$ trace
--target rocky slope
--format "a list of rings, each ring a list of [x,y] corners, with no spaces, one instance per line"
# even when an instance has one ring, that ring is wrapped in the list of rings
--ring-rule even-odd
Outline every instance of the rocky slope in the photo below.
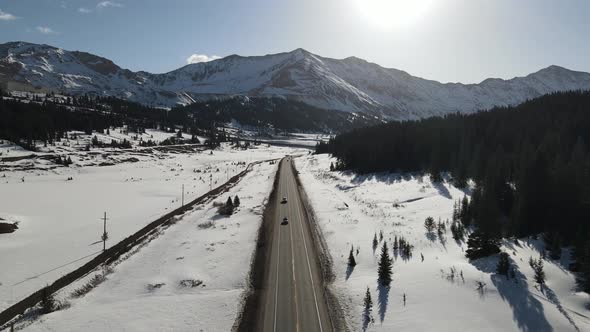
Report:
[[[413,119],[455,112],[471,112],[496,106],[513,105],[547,93],[568,90],[590,90],[590,73],[572,71],[558,66],[551,66],[524,77],[518,77],[510,80],[488,79],[478,84],[441,83],[412,76],[400,70],[390,69],[353,57],[340,60],[322,57],[300,49],[291,52],[260,56],[245,57],[234,55],[206,63],[191,64],[165,74],[153,74],[145,72],[133,72],[119,67],[110,60],[84,52],[68,51],[46,45],[39,45],[21,42],[0,44],[0,85],[10,89],[40,89],[79,95],[84,94],[109,95],[153,105],[169,107],[176,105],[240,95],[255,97],[280,97],[303,102],[319,108],[351,112],[364,112],[382,116],[389,119]]]

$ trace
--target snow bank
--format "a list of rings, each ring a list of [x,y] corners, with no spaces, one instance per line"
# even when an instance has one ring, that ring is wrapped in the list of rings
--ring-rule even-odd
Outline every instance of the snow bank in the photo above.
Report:
[[[171,210],[181,205],[182,184],[185,190],[185,203],[209,191],[244,169],[243,163],[280,157],[297,150],[274,147],[259,147],[245,151],[232,149],[226,144],[219,150],[192,154],[160,152],[149,154],[139,154],[132,151],[124,151],[112,158],[126,159],[133,156],[137,162],[125,162],[106,167],[92,166],[79,167],[75,165],[95,164],[95,159],[102,160],[103,156],[72,156],[74,165],[69,167],[58,166],[47,160],[22,161],[17,163],[30,163],[31,168],[25,167],[0,173],[0,218],[19,222],[19,229],[13,233],[0,235],[0,311],[52,281],[81,265],[102,249],[101,237],[103,229],[102,215],[107,212],[108,245],[115,243]]]
[[[265,163],[257,166],[231,190],[216,200],[223,203],[230,196],[239,195],[241,204],[237,212],[229,217],[219,217],[212,202],[185,214],[176,224],[163,231],[161,235],[128,259],[116,266],[103,283],[81,298],[71,299],[68,295],[79,285],[72,285],[59,293],[58,297],[69,300],[72,307],[44,316],[27,327],[28,331],[76,331],[126,330],[143,331],[153,330],[180,331],[230,331],[237,316],[241,298],[247,286],[247,277],[251,258],[266,199],[270,191],[278,164]]]
[[[296,158],[297,166],[304,186],[308,194],[334,261],[335,282],[330,286],[347,312],[348,326],[353,330],[390,331],[561,331],[590,330],[590,320],[587,307],[590,297],[584,293],[576,292],[574,276],[560,262],[546,261],[547,288],[543,293],[534,286],[532,269],[528,265],[529,256],[538,257],[540,245],[537,241],[522,239],[519,245],[505,243],[504,248],[516,266],[517,279],[513,280],[495,274],[497,257],[491,257],[471,263],[463,256],[467,244],[454,241],[448,228],[442,237],[427,235],[423,225],[426,217],[431,216],[436,220],[450,220],[454,201],[466,194],[448,183],[432,184],[427,177],[409,175],[383,174],[357,175],[351,173],[329,172],[330,157],[324,155]],[[413,256],[407,259],[395,254],[393,269],[393,281],[389,289],[379,287],[377,280],[377,263],[383,240],[374,251],[371,243],[376,233],[377,237],[382,230],[390,250],[394,236],[404,236],[414,247]],[[368,286],[373,299],[373,322],[365,326],[363,319],[363,297]],[[347,259],[351,245],[359,249],[354,270],[347,268]],[[478,282],[486,285],[478,292]]]

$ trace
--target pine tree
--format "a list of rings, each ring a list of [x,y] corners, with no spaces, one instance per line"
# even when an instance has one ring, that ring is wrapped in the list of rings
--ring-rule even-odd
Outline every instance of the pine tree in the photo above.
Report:
[[[383,232],[384,231],[380,230],[379,235],[379,241],[382,241],[383,239]]]
[[[57,306],[56,300],[55,299],[52,293],[50,292],[48,287],[44,287],[42,291],[41,296],[41,310],[43,314],[47,314],[52,312],[56,310]]]
[[[369,288],[367,286],[366,294],[364,300],[364,306],[366,310],[371,310],[373,305],[372,299]]]
[[[365,323],[368,323],[372,321],[372,311],[373,303],[370,292],[368,286],[366,292],[364,299],[364,315]]]
[[[381,255],[378,268],[378,279],[382,286],[389,286],[391,282],[392,278],[392,262],[390,258],[389,253],[386,242],[382,245]]]
[[[428,233],[434,232],[433,231],[435,227],[435,223],[433,218],[432,217],[428,217],[425,219],[424,226]]]
[[[235,208],[236,207],[240,206],[240,200],[237,194],[234,198],[233,204]]]
[[[473,260],[501,252],[500,251],[498,240],[497,240],[489,236],[485,233],[477,230],[470,234],[467,242],[468,248],[466,251],[466,257],[471,260]]]
[[[531,257],[529,260],[529,264],[533,270],[534,272],[534,279],[536,283],[543,287],[545,283],[545,275],[543,267],[543,262],[542,258],[534,259]]]
[[[218,209],[218,213],[228,216],[234,213],[234,205],[230,196],[228,198],[225,204],[221,205]]]
[[[356,266],[357,263],[356,262],[353,251],[354,251],[353,247],[351,245],[351,249],[349,255],[348,261],[348,265],[349,267],[353,267]]]
[[[462,224],[468,227],[471,223],[471,217],[470,210],[469,201],[466,195],[465,194],[461,202],[459,216],[460,220]]]
[[[507,253],[503,252],[499,254],[499,260],[496,269],[497,273],[508,277],[508,273],[510,269],[509,255]]]

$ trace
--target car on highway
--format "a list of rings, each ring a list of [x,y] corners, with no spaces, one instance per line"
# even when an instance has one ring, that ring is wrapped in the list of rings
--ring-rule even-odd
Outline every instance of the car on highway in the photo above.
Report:
[[[284,224],[288,224],[288,218],[286,217],[284,217],[281,224],[286,225]]]
[[[287,198],[288,197],[284,196],[281,201],[281,204],[286,204],[287,202]]]

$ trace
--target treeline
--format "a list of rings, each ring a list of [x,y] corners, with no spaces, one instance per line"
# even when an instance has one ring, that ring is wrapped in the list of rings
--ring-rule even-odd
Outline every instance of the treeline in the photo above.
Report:
[[[172,133],[182,132],[210,138],[209,144],[215,145],[222,141],[227,140],[226,134],[213,128],[198,127],[188,112],[181,110],[166,110],[147,107],[140,104],[109,97],[68,97],[64,99],[55,98],[50,95],[44,98],[36,97],[25,100],[19,100],[12,98],[0,99],[0,138],[7,139],[34,151],[34,142],[39,141],[51,144],[65,137],[65,132],[73,130],[82,131],[88,134],[95,132],[106,132],[108,128],[126,126],[129,132],[143,133],[146,128],[157,128],[168,130]]]
[[[174,110],[191,112],[200,126],[209,126],[213,123],[228,123],[235,120],[242,125],[255,127],[268,128],[285,131],[340,132],[376,124],[380,122],[374,118],[360,113],[352,113],[326,110],[314,107],[301,102],[279,98],[255,97],[246,97],[240,96],[238,97],[194,103],[189,105],[176,108]]]
[[[585,290],[590,292],[590,155],[588,147],[590,143],[590,92],[568,92],[548,95],[524,103],[515,107],[505,107],[468,115],[457,114],[414,121],[396,122],[357,130],[337,136],[327,143],[318,145],[315,150],[319,153],[330,153],[339,159],[334,168],[351,169],[360,172],[394,171],[407,172],[428,172],[434,181],[442,181],[441,172],[447,172],[456,186],[465,187],[469,178],[475,182],[472,198],[467,204],[461,204],[460,215],[465,226],[474,226],[469,241],[471,258],[477,258],[497,251],[498,240],[503,237],[519,237],[543,233],[552,257],[558,257],[563,246],[573,246],[574,264],[570,267],[586,276]]]

